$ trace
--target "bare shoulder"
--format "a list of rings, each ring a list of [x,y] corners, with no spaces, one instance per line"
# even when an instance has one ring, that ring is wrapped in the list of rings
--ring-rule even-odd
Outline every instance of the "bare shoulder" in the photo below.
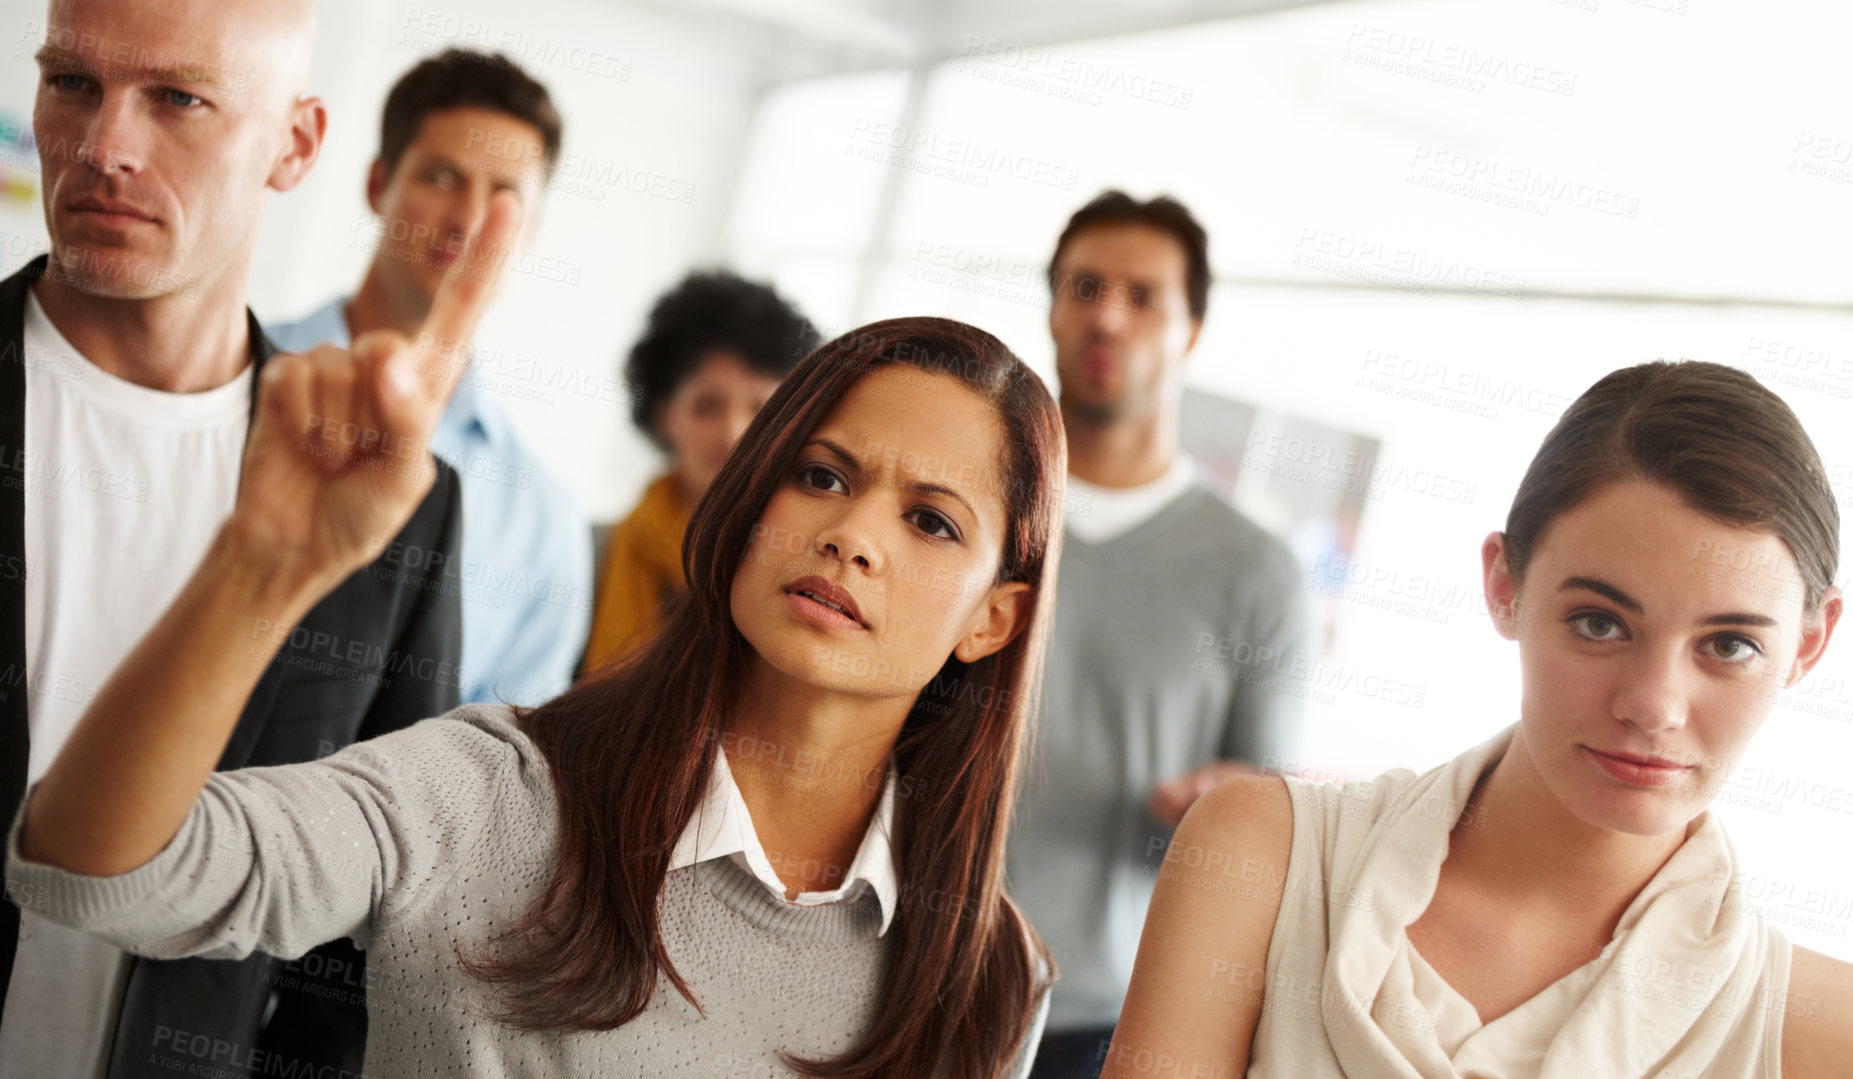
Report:
[[[1268,950],[1282,902],[1292,842],[1293,816],[1288,786],[1280,777],[1242,776],[1218,786],[1195,803],[1180,824],[1166,854],[1144,929],[1129,992],[1102,1077],[1142,1075],[1154,1060],[1175,1061],[1175,1074],[1244,1075],[1264,999]]]
[[[1217,916],[1236,916],[1245,922],[1266,922],[1270,932],[1281,906],[1294,829],[1291,787],[1279,776],[1249,775],[1232,778],[1203,795],[1187,812],[1168,847],[1160,874],[1160,891],[1170,884],[1175,906]]]
[[[1788,994],[1781,1002],[1783,1012],[1781,1047],[1782,1079],[1812,1079],[1846,1074],[1847,1061],[1853,1057],[1853,964],[1800,947],[1794,947]]]
[[[1180,841],[1248,848],[1251,855],[1276,854],[1283,863],[1291,846],[1293,826],[1292,797],[1287,781],[1274,775],[1244,775],[1235,777],[1212,789],[1196,802],[1181,821],[1172,845],[1175,850]]]

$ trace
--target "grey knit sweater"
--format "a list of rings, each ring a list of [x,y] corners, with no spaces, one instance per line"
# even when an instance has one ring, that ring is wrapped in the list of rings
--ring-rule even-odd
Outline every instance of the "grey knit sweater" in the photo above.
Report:
[[[471,705],[312,763],[215,773],[175,838],[150,863],[106,879],[73,874],[20,858],[16,813],[7,845],[9,893],[48,916],[144,956],[236,958],[257,950],[292,958],[325,941],[348,936],[368,952],[366,987],[370,1024],[365,1070],[368,1077],[788,1076],[778,1052],[827,1057],[851,1049],[869,1030],[887,949],[877,902],[865,882],[840,903],[811,907],[786,903],[727,857],[669,873],[660,900],[661,931],[669,956],[707,1010],[704,1018],[661,977],[649,1010],[613,1032],[567,1035],[519,1032],[488,1019],[493,990],[460,969],[456,950],[485,941],[524,910],[548,881],[557,842],[556,812],[548,766],[502,706]],[[173,1031],[149,1050],[163,1067],[289,1075],[300,1065],[254,1047],[217,1045]],[[1026,1076],[1047,1007],[1046,991],[1036,1025],[1010,1075]]]
[[[1308,610],[1299,569],[1290,550],[1208,489],[1192,487],[1131,531],[1097,544],[1066,531],[1057,588],[1055,623],[1043,677],[1036,766],[1025,782],[1008,845],[1010,888],[1064,972],[1052,1001],[1049,1030],[1065,1034],[1117,1023],[1171,831],[1150,817],[1146,805],[1154,785],[1219,758],[1237,758],[1272,768],[1292,759],[1313,653],[1306,647]]]

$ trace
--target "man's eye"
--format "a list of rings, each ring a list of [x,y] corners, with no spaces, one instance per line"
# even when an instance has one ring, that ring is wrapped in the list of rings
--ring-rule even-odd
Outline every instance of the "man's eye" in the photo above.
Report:
[[[71,73],[59,73],[48,76],[47,83],[56,89],[68,91],[75,91],[83,89],[86,81],[84,76]]]
[[[169,89],[165,91],[167,103],[183,109],[188,109],[204,103],[204,99],[185,91],[174,89]]]

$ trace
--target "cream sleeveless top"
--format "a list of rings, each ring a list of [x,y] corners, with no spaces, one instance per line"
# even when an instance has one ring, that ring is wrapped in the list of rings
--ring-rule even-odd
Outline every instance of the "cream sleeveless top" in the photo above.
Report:
[[[1405,769],[1340,787],[1288,778],[1294,829],[1287,879],[1263,977],[1248,971],[1249,990],[1266,989],[1248,1076],[1267,1079],[1780,1079],[1778,1053],[1784,1009],[1802,1006],[1787,995],[1791,949],[1786,937],[1748,908],[1738,890],[1734,851],[1711,812],[1692,822],[1685,842],[1624,913],[1613,938],[1598,956],[1491,1023],[1481,1023],[1475,1009],[1421,959],[1404,932],[1430,903],[1451,834],[1478,779],[1504,753],[1514,730],[1510,729],[1420,777]]]

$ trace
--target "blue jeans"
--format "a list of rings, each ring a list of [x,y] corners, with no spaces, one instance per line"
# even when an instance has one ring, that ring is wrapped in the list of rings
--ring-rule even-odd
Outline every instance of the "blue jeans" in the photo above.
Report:
[[[1103,1067],[1115,1027],[1108,1026],[1096,1028],[1044,1033],[1032,1069],[1030,1079],[1097,1079]]]

